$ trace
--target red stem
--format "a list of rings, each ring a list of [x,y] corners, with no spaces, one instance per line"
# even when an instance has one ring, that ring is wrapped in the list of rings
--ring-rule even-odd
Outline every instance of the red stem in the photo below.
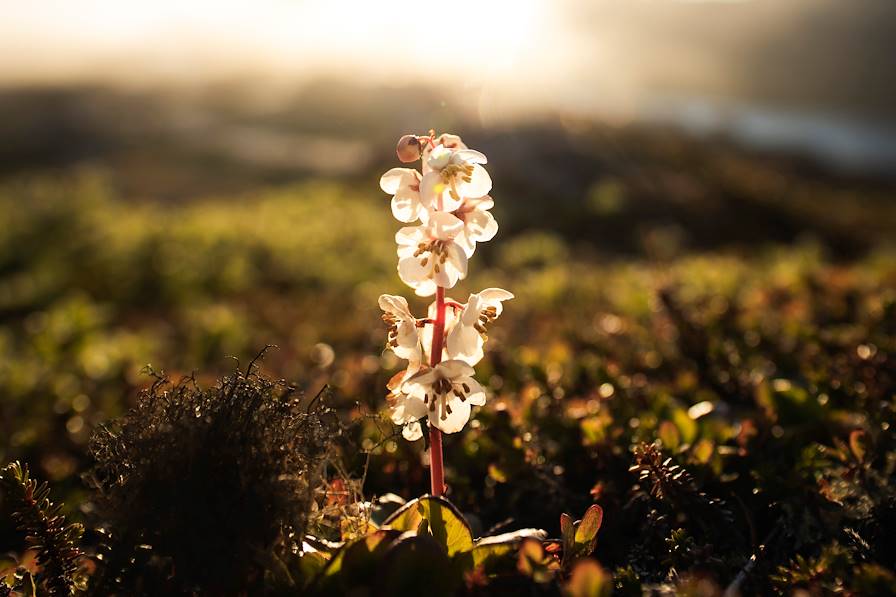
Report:
[[[430,429],[430,457],[431,479],[431,494],[435,496],[441,496],[445,489],[441,431],[431,424]],[[441,362],[443,347],[446,311],[445,298],[445,289],[438,286],[436,294],[436,318],[434,322],[430,364],[433,368]]]

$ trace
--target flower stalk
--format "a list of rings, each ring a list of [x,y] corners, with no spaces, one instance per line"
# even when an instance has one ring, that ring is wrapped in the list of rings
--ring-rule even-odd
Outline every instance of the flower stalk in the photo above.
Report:
[[[433,425],[429,430],[430,438],[430,458],[431,494],[435,496],[442,496],[444,489],[444,469],[441,431]],[[446,290],[439,286],[436,291],[436,317],[433,326],[433,335],[430,353],[431,357],[430,366],[434,367],[440,363],[443,349],[446,307],[444,295]]]

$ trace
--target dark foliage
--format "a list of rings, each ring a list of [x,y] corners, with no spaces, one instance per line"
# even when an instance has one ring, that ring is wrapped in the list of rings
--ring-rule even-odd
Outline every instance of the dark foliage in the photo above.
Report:
[[[106,563],[94,583],[93,594],[189,593],[198,589],[206,594],[238,594],[260,584],[271,549],[289,549],[303,534],[313,502],[313,493],[322,483],[324,469],[332,453],[334,440],[341,432],[340,422],[319,398],[304,400],[294,387],[262,377],[250,367],[246,373],[238,371],[210,389],[201,389],[191,377],[173,385],[162,375],[140,398],[136,408],[119,420],[99,431],[92,440],[91,453],[97,462],[87,479],[97,492],[98,511],[109,527]]]
[[[35,585],[53,597],[72,595],[75,589],[76,580],[82,555],[79,544],[84,529],[78,524],[67,524],[64,516],[60,515],[61,506],[53,503],[49,498],[49,486],[45,483],[39,483],[31,477],[27,467],[15,462],[5,467],[0,474],[0,493],[6,501],[18,530],[25,533],[28,546],[37,552],[37,561],[41,570],[32,578]],[[10,589],[0,581],[0,595],[10,594]],[[16,575],[23,583],[29,572],[21,572]]]

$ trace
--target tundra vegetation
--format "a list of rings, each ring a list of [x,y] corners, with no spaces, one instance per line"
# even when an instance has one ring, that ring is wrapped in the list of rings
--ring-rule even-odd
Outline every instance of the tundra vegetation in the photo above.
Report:
[[[352,176],[331,175],[170,200],[131,196],[126,173],[86,164],[5,174],[0,188],[0,462],[0,538],[0,595],[566,594],[826,594],[883,595],[896,593],[896,441],[896,270],[894,186],[886,181],[828,173],[809,163],[741,151],[720,140],[694,141],[672,133],[629,129],[583,131],[575,144],[536,127],[504,137],[475,130],[463,140],[487,154],[496,198],[490,212],[502,225],[494,242],[476,245],[476,259],[444,308],[453,317],[476,300],[499,315],[482,346],[478,328],[450,348],[475,361],[477,385],[433,405],[433,359],[431,323],[398,330],[395,220],[375,181],[390,162]],[[431,486],[432,429],[443,442],[443,485]],[[426,408],[396,413],[397,397],[385,400],[389,383]],[[500,309],[480,289],[511,288],[515,297]],[[415,356],[422,364],[396,387],[394,377]],[[410,311],[423,315],[433,298],[408,297]],[[403,280],[419,289],[427,277],[406,267]],[[383,326],[380,294],[394,316]],[[469,257],[459,241],[455,261]]]

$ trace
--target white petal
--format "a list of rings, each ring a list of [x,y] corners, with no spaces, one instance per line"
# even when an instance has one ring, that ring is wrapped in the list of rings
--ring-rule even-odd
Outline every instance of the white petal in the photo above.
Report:
[[[428,225],[430,233],[433,237],[439,240],[451,240],[464,228],[464,222],[452,214],[445,212],[434,212],[429,215],[430,219]]]
[[[451,212],[455,211],[460,208],[463,203],[463,199],[464,198],[460,197],[456,199],[452,196],[450,192],[444,192],[442,198],[442,208],[444,211]],[[458,186],[458,191],[462,190],[460,186]]]
[[[401,319],[414,319],[410,312],[407,300],[403,296],[383,294],[378,298],[378,304],[383,311],[397,316]]]
[[[432,150],[426,160],[427,165],[434,170],[440,170],[447,166],[451,160],[452,156],[455,152],[445,146],[439,145]]]
[[[469,296],[468,301],[461,315],[461,320],[464,325],[471,327],[475,325],[479,318],[481,311],[485,306],[479,293],[474,293]]]
[[[421,265],[419,258],[411,256],[405,256],[400,258],[398,264],[398,273],[401,280],[406,284],[416,290],[422,283],[429,279],[430,273],[429,268]]]
[[[427,414],[427,408],[422,399],[416,396],[404,395],[397,399],[396,404],[392,407],[391,418],[393,423],[401,425],[420,418]]]
[[[422,297],[426,297],[433,296],[437,291],[437,285],[435,281],[431,279],[426,279],[418,284],[414,289],[416,295]]]
[[[479,242],[483,242],[493,239],[498,230],[498,225],[493,215],[487,211],[477,209],[466,215],[465,222],[465,231],[473,241]]]
[[[432,385],[438,377],[438,375],[432,368],[419,373],[407,380],[403,389],[410,394],[416,395],[422,398],[426,392],[428,392]]]
[[[420,184],[420,189],[421,199],[424,205],[430,209],[437,209],[439,198],[444,196],[448,187],[443,181],[439,172],[431,171],[424,175]]]
[[[478,151],[469,149],[463,149],[461,150],[455,151],[452,157],[452,161],[456,163],[463,162],[478,164],[483,164],[487,163],[487,159],[485,155]]]
[[[486,395],[484,390],[480,384],[476,380],[471,377],[464,377],[457,379],[456,384],[466,384],[470,391],[467,395],[466,401],[472,405],[480,406],[485,404],[486,400]]]
[[[393,215],[398,221],[408,223],[420,219],[421,212],[425,211],[421,202],[420,203],[419,195],[415,196],[403,196],[395,195],[391,202],[391,210]]]
[[[494,207],[494,200],[488,195],[486,195],[477,199],[468,199],[467,202],[473,205],[475,209],[487,211]]]
[[[458,186],[458,190],[463,197],[481,197],[489,193],[492,187],[492,182],[490,177],[486,170],[478,165],[474,165],[473,172],[471,176],[471,182],[467,182],[461,181]]]
[[[402,436],[408,441],[417,441],[423,437],[422,427],[418,421],[412,421],[404,426],[402,432]]]
[[[475,253],[476,243],[464,230],[453,240],[461,247],[468,258],[472,257]]]
[[[514,295],[509,291],[499,288],[487,288],[478,293],[483,306],[483,307],[494,306],[496,310],[496,315],[500,315],[503,310],[502,302],[504,301],[513,299]]]
[[[464,325],[457,325],[449,332],[446,342],[446,348],[449,358],[461,360],[471,366],[477,364],[484,356],[483,346],[484,342],[481,335],[475,328]]]
[[[461,247],[456,243],[451,242],[448,246],[447,251],[448,256],[446,262],[446,266],[452,266],[444,268],[456,273],[456,279],[452,282],[451,287],[455,284],[457,280],[466,278],[468,269],[468,257]]]
[[[452,359],[440,363],[435,367],[436,375],[448,379],[452,379],[461,376],[470,376],[474,374],[474,369],[468,364],[461,360],[456,360]]]
[[[462,429],[469,419],[471,410],[471,404],[467,401],[462,401],[453,394],[446,400],[452,411],[449,415],[440,402],[436,409],[436,412],[430,413],[429,420],[432,425],[436,427],[444,433],[455,433]]]
[[[403,227],[395,234],[395,240],[398,245],[415,247],[426,238],[426,231],[424,226],[409,226],[407,227]]]
[[[393,347],[393,352],[400,358],[419,361],[422,357],[420,345],[419,331],[414,322],[408,321],[404,321],[398,325],[397,336],[397,346]]]
[[[380,180],[380,186],[383,191],[389,194],[395,194],[398,190],[403,180],[407,174],[415,170],[404,168],[393,168],[383,174]]]

